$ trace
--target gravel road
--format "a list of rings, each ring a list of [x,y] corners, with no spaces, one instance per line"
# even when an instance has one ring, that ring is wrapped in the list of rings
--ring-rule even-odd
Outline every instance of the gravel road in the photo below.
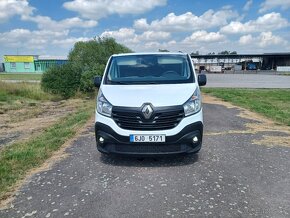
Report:
[[[204,104],[205,129],[204,143],[200,154],[182,157],[152,158],[141,159],[120,157],[106,157],[96,151],[93,130],[90,126],[79,137],[66,151],[70,155],[55,164],[51,169],[35,174],[22,186],[9,208],[0,211],[0,217],[174,217],[277,217],[290,217],[290,160],[289,129],[252,117],[251,119],[243,118],[246,111],[236,108],[231,108],[215,103]],[[283,140],[273,144],[270,139],[279,139]],[[265,143],[265,137],[269,140],[269,144]]]

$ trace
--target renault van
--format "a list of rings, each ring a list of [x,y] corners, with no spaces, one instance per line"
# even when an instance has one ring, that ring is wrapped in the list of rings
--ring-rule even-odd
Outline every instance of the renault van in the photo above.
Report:
[[[111,154],[148,155],[172,154],[191,153],[196,153],[201,149],[203,133],[203,117],[200,87],[206,84],[206,77],[204,74],[196,75],[192,61],[189,55],[181,53],[130,53],[110,56],[103,77],[95,77],[94,83],[99,89],[96,101],[95,122],[95,136],[98,150],[103,153]]]

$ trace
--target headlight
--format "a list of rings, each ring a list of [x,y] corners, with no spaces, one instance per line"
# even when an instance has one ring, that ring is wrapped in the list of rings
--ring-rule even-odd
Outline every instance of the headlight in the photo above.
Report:
[[[201,110],[201,97],[199,88],[196,88],[195,92],[193,94],[189,100],[183,105],[184,109],[185,116],[189,116],[198,112]]]
[[[109,102],[104,96],[101,90],[100,89],[98,94],[97,101],[97,112],[105,116],[111,117],[112,110],[112,106]]]

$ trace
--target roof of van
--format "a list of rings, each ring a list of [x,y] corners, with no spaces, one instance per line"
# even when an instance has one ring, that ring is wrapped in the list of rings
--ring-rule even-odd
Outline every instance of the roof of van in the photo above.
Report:
[[[175,52],[146,52],[142,53],[143,52],[139,53],[125,53],[111,55],[114,57],[121,56],[138,55],[187,55],[187,53]]]

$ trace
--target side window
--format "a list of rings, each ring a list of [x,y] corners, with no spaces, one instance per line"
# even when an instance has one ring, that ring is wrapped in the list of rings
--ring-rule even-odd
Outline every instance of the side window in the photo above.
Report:
[[[10,68],[16,68],[16,63],[15,62],[11,62],[10,64]]]
[[[118,70],[116,65],[116,61],[114,60],[113,60],[110,67],[108,76],[109,80],[110,80],[118,78],[118,74],[117,70]]]

